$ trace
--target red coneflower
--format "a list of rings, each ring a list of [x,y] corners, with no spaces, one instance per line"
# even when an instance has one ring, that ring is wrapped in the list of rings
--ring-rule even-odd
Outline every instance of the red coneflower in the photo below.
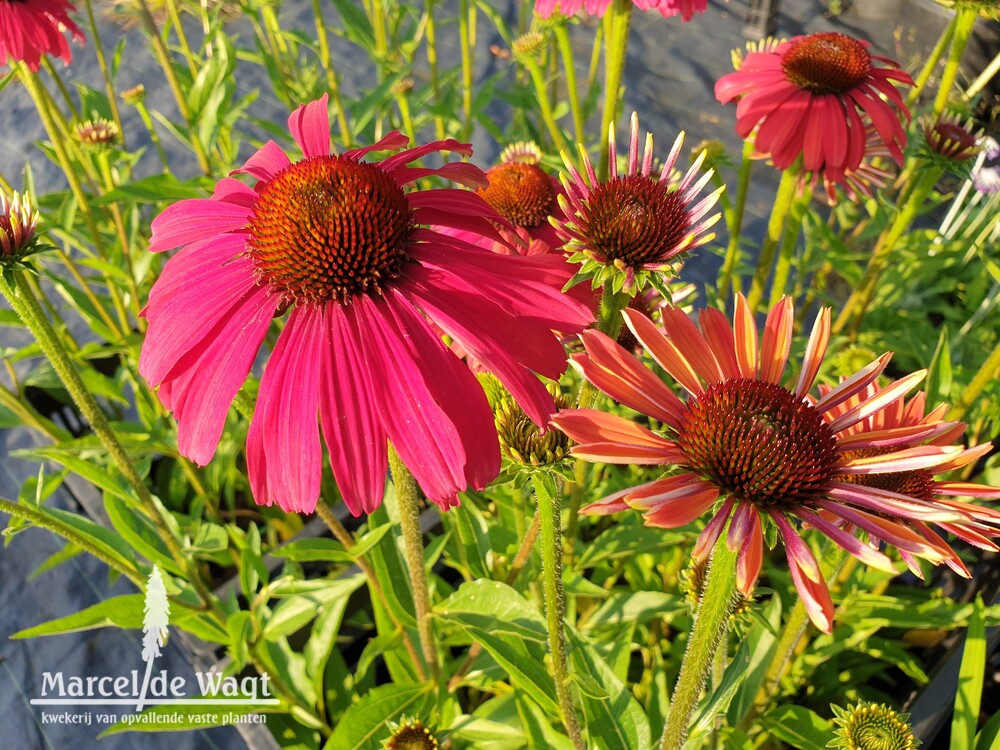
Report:
[[[623,273],[625,290],[643,286],[646,280],[656,281],[662,272],[670,271],[672,261],[682,253],[695,249],[715,238],[708,230],[721,218],[718,213],[708,216],[723,188],[717,190],[695,203],[698,195],[712,177],[712,169],[699,174],[705,154],[698,157],[677,185],[673,185],[670,178],[683,144],[684,134],[678,136],[657,177],[653,175],[653,137],[647,134],[641,162],[639,156],[639,128],[637,115],[632,114],[626,173],[619,175],[617,168],[617,147],[613,127],[609,136],[609,178],[599,181],[588,155],[582,151],[584,171],[582,176],[564,153],[564,161],[570,178],[562,177],[566,195],[559,199],[567,219],[553,222],[566,242],[566,250],[575,253],[569,260],[582,263],[581,273],[593,278],[594,286],[602,284],[619,271]]]
[[[787,169],[801,156],[807,171],[832,170],[834,175],[857,170],[865,154],[867,124],[872,124],[883,144],[901,165],[907,135],[899,117],[909,118],[909,113],[893,81],[912,85],[912,79],[892,60],[869,53],[869,43],[833,32],[796,37],[789,41],[763,46],[757,51],[750,51],[742,58],[738,70],[722,77],[715,85],[716,99],[725,103],[738,99],[736,130],[746,140],[756,128],[754,143],[757,152],[768,155],[778,169]]]
[[[293,163],[275,142],[267,142],[239,171],[257,179],[254,188],[232,177],[219,181],[212,199],[185,200],[171,206],[153,221],[152,251],[186,246],[167,263],[144,312],[150,322],[139,368],[177,418],[179,451],[203,465],[213,456],[231,402],[247,376],[276,312],[292,309],[265,369],[247,443],[248,472],[255,500],[293,511],[312,511],[319,492],[322,461],[319,421],[339,490],[352,513],[370,512],[382,502],[389,440],[429,498],[443,506],[453,504],[458,490],[484,487],[499,471],[500,455],[492,413],[475,375],[448,350],[431,324],[446,332],[500,379],[537,424],[544,425],[555,405],[536,373],[557,379],[566,366],[565,352],[551,331],[579,331],[593,319],[586,305],[560,292],[570,275],[561,256],[503,257],[427,228],[439,224],[496,237],[495,225],[505,221],[473,192],[458,189],[404,190],[413,181],[431,174],[476,187],[486,185],[482,171],[468,163],[450,163],[438,168],[415,168],[408,164],[433,152],[471,153],[470,145],[441,140],[371,162],[362,158],[374,151],[400,151],[409,141],[396,131],[371,146],[331,156],[327,96],[292,113],[288,127],[306,157]]]
[[[66,31],[70,32],[75,41],[82,43],[84,39],[83,33],[71,19],[68,14],[76,8],[67,0],[0,0],[0,64],[6,64],[8,60],[22,61],[33,71],[39,71],[42,56],[48,54],[56,55],[67,64],[72,60],[72,51],[64,35]]]
[[[661,434],[621,417],[592,410],[561,411],[552,421],[578,444],[571,453],[589,460],[611,463],[676,466],[678,473],[609,496],[585,509],[592,514],[610,514],[633,508],[644,514],[647,525],[671,528],[687,525],[715,506],[714,515],[699,538],[693,554],[704,561],[728,524],[727,545],[738,554],[737,586],[746,597],[752,593],[763,562],[764,524],[772,524],[783,542],[792,578],[813,622],[826,633],[832,629],[833,605],[818,563],[793,524],[796,520],[815,528],[865,563],[893,572],[889,558],[840,526],[860,529],[912,556],[938,563],[955,557],[945,543],[918,530],[920,524],[947,524],[969,536],[999,533],[993,513],[947,501],[883,489],[868,479],[928,470],[936,473],[982,456],[988,445],[969,450],[937,444],[933,439],[949,432],[933,422],[877,429],[868,419],[909,391],[925,374],[917,372],[873,393],[865,390],[882,372],[891,356],[884,355],[816,400],[809,394],[824,357],[830,334],[830,310],[820,312],[808,342],[801,371],[793,389],[781,385],[792,339],[792,303],[786,297],[770,311],[759,348],[751,309],[741,295],[736,302],[735,326],[719,311],[708,307],[700,313],[698,326],[674,307],[662,310],[666,336],[647,318],[628,309],[624,312],[629,328],[651,357],[688,392],[683,401],[657,375],[604,335],[592,330],[581,334],[587,353],[573,357],[574,364],[591,383],[618,401],[661,422],[666,430]],[[993,493],[993,489],[944,486],[964,494]]]

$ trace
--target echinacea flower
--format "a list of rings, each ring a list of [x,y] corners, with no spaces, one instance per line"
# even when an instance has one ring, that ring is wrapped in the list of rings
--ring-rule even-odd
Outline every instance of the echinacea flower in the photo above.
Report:
[[[486,184],[482,171],[467,163],[447,163],[437,168],[408,166],[436,151],[472,154],[469,146],[450,139],[404,150],[408,139],[395,131],[371,146],[332,156],[326,96],[293,112],[288,125],[305,158],[293,163],[278,145],[269,141],[238,171],[257,179],[253,188],[233,177],[221,179],[212,198],[185,200],[171,206],[153,221],[152,251],[184,246],[166,265],[144,312],[149,324],[139,369],[177,419],[179,451],[201,465],[209,462],[216,449],[231,402],[250,371],[275,314],[291,310],[266,366],[247,440],[248,475],[255,500],[291,511],[311,512],[319,495],[322,461],[320,425],[339,490],[352,513],[371,512],[382,501],[389,441],[430,499],[443,506],[455,503],[458,490],[484,487],[499,472],[500,456],[491,410],[475,375],[448,350],[431,324],[446,332],[500,379],[536,423],[544,426],[555,405],[537,374],[556,379],[565,368],[565,352],[551,330],[578,331],[593,319],[586,305],[559,291],[570,275],[561,256],[503,257],[426,228],[442,224],[492,235],[503,219],[473,192],[458,189],[406,190],[417,179],[433,175],[476,187]],[[375,162],[363,158],[376,151],[400,151]]]
[[[548,18],[557,10],[565,16],[573,16],[582,9],[588,14],[603,17],[615,0],[536,0],[535,11],[541,17]],[[664,18],[680,14],[684,22],[690,21],[696,13],[703,13],[707,8],[707,0],[633,0],[633,5],[640,10],[658,10]]]
[[[898,712],[886,705],[863,701],[844,709],[836,705],[830,705],[835,717],[833,722],[836,727],[835,736],[827,746],[846,750],[917,750],[921,741],[915,737],[909,722],[910,714]]]
[[[0,191],[0,263],[19,259],[29,252],[34,242],[38,216],[27,195],[13,191],[9,199],[4,192]]]
[[[876,429],[866,420],[913,388],[925,373],[913,373],[871,394],[864,390],[878,378],[891,358],[887,353],[817,399],[809,394],[824,358],[830,334],[830,309],[821,310],[807,344],[801,370],[793,388],[781,385],[792,341],[792,303],[784,297],[769,313],[760,345],[750,306],[738,296],[734,324],[713,307],[701,311],[697,324],[674,307],[662,310],[665,334],[643,315],[625,310],[626,323],[651,357],[673,377],[688,395],[682,400],[653,371],[601,333],[588,330],[581,335],[587,353],[573,357],[574,366],[594,385],[621,403],[664,424],[660,433],[625,418],[593,410],[561,411],[552,421],[578,443],[571,454],[596,462],[672,466],[676,471],[656,480],[614,494],[587,507],[588,514],[612,514],[632,508],[643,513],[647,525],[670,528],[682,526],[715,509],[694,549],[695,558],[706,559],[727,527],[726,545],[737,554],[737,587],[746,597],[752,593],[762,565],[765,523],[771,526],[782,540],[793,581],[813,622],[826,633],[832,630],[833,605],[817,561],[795,525],[796,520],[819,531],[865,563],[895,573],[888,557],[844,528],[859,529],[913,556],[940,563],[953,557],[943,543],[914,530],[916,524],[954,524],[971,533],[990,525],[979,511],[933,497],[909,495],[853,480],[960,465],[984,454],[983,446],[971,450],[935,444],[933,438],[949,432],[936,422]],[[846,410],[837,408],[853,398],[855,404]]]
[[[839,437],[847,440],[873,433],[895,431],[901,438],[893,444],[861,448],[842,454],[845,459],[861,459],[883,455],[905,449],[935,447],[956,454],[949,460],[930,468],[918,468],[887,473],[859,474],[840,477],[842,481],[868,488],[862,491],[886,492],[918,499],[924,503],[959,512],[965,517],[960,523],[914,518],[902,515],[897,519],[940,550],[944,562],[958,574],[969,579],[970,574],[964,563],[930,526],[934,525],[971,545],[987,551],[998,551],[998,546],[987,537],[996,536],[1000,523],[1000,511],[960,501],[959,497],[1000,499],[1000,488],[962,481],[938,479],[937,475],[957,470],[975,461],[992,448],[988,443],[959,453],[953,443],[964,434],[965,424],[944,419],[949,406],[943,403],[931,411],[926,411],[926,394],[920,392],[908,400],[902,394],[882,409],[839,433]],[[829,417],[835,420],[881,391],[877,383],[871,383],[864,390],[830,410]],[[900,547],[900,556],[914,575],[922,578],[923,574],[914,556]],[[830,392],[830,386],[820,385],[819,392],[821,398]],[[908,440],[905,435],[908,430],[913,434]]]
[[[657,177],[653,175],[653,137],[647,133],[641,162],[639,158],[639,128],[637,115],[631,117],[626,173],[618,174],[614,128],[609,129],[609,177],[599,182],[589,157],[581,147],[584,175],[563,155],[569,177],[562,177],[566,195],[559,198],[567,219],[553,221],[566,243],[566,251],[572,252],[571,261],[582,263],[581,274],[592,278],[595,287],[618,275],[622,283],[614,290],[641,288],[648,282],[662,286],[662,273],[670,270],[672,262],[681,254],[699,247],[715,237],[707,231],[721,218],[718,213],[709,215],[723,189],[719,188],[696,203],[697,196],[712,177],[712,169],[699,174],[705,155],[703,151],[676,186],[669,179],[683,145],[684,133],[679,134]],[[665,286],[659,290],[667,295]]]
[[[980,147],[979,143],[982,132],[974,131],[971,120],[964,124],[958,116],[943,114],[935,122],[927,121],[923,127],[926,145],[931,154],[948,162],[958,163],[966,161],[974,157],[979,153]]]
[[[84,39],[83,33],[70,17],[68,12],[76,10],[69,0],[0,0],[0,64],[5,64],[9,61],[22,61],[33,71],[39,71],[42,56],[48,54],[56,55],[68,64],[72,61],[72,51],[64,35],[68,30],[76,42],[82,43]]]
[[[823,194],[830,205],[837,204],[837,188],[841,189],[851,201],[858,201],[865,197],[871,197],[876,189],[885,187],[894,175],[880,165],[891,156],[883,144],[873,126],[868,126],[865,151],[861,164],[855,169],[844,170],[839,168],[825,167],[815,172],[803,171],[800,180],[803,186],[808,185],[812,192],[820,182],[823,186]]]
[[[563,192],[559,182],[540,167],[542,153],[534,143],[518,142],[507,147],[501,153],[499,163],[486,171],[487,185],[476,191],[508,224],[496,228],[504,240],[500,241],[473,231],[440,227],[439,231],[501,254],[537,255],[560,251],[563,243],[548,218],[562,219],[564,216],[557,197]]]
[[[865,154],[867,124],[872,124],[883,144],[901,165],[907,136],[900,117],[909,118],[909,113],[894,83],[912,84],[912,78],[890,59],[870,54],[869,43],[838,33],[830,32],[797,37],[778,44],[768,44],[741,57],[739,69],[720,78],[715,87],[715,96],[722,104],[738,99],[736,131],[745,140],[755,131],[754,146],[759,153],[768,155],[777,169],[787,169],[801,157],[806,171],[831,170],[840,173],[857,170]]]

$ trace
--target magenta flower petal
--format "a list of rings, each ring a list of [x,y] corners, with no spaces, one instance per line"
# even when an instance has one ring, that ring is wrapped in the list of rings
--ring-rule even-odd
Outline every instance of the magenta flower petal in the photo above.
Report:
[[[152,221],[152,236],[149,248],[153,253],[174,248],[212,236],[245,228],[250,213],[245,206],[211,199],[188,199],[169,206]]]
[[[288,121],[289,129],[306,158],[329,155],[331,146],[328,104],[328,95],[324,94],[320,99],[300,107],[291,114]]]
[[[236,257],[243,245],[236,237],[225,236],[213,242],[192,243],[167,262],[143,314],[151,323],[140,358],[139,371],[150,383],[158,384],[164,380],[180,358],[210,332],[222,318],[239,305],[256,286],[247,259]],[[273,313],[274,305],[272,301],[269,307]],[[213,276],[216,269],[221,270]]]
[[[401,458],[431,499],[440,502],[466,487],[467,462],[474,476],[481,477],[499,470],[499,446],[494,429],[481,431],[477,434],[463,435],[460,431],[465,423],[456,424],[444,403],[485,406],[478,383],[469,369],[451,367],[459,361],[430,331],[408,303],[398,296],[379,302],[365,298],[351,309],[369,366],[383,375],[375,381],[376,400],[384,427]],[[410,338],[412,330],[400,330],[396,315],[416,330],[425,329],[422,339],[433,342],[433,348],[417,353]],[[469,454],[463,444],[464,436],[470,439]],[[436,379],[447,381],[447,387],[438,386]]]
[[[321,386],[321,360],[325,335],[323,309],[300,307],[293,311],[265,368],[255,411],[247,437],[247,453],[248,473],[255,500],[261,504],[277,504],[287,512],[313,512],[319,493],[322,464],[322,456],[317,419]]]
[[[158,394],[165,407],[171,410],[178,421],[178,450],[199,465],[206,465],[212,459],[224,428],[227,414],[233,399],[246,380],[271,321],[274,307],[266,289],[251,287],[205,334],[173,362],[168,371],[154,378],[144,370],[140,359],[140,370],[151,384],[162,383]],[[154,353],[163,342],[185,341],[184,336],[192,329],[179,322],[172,326],[150,326],[142,354]],[[210,388],[204,386],[205,381],[213,384]]]
[[[323,353],[321,377],[322,385],[320,408],[321,422],[334,477],[346,505],[355,516],[375,510],[381,504],[388,467],[387,450],[387,436],[381,422],[375,402],[375,390],[363,356],[362,346],[340,305],[331,305],[327,307],[328,345]]]
[[[288,167],[291,163],[284,151],[274,140],[269,140],[256,152],[248,159],[242,167],[233,172],[248,174],[260,180],[269,180],[284,169]]]

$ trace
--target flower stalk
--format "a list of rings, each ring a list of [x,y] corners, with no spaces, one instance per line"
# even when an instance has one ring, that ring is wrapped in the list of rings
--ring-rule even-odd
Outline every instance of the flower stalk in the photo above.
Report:
[[[833,326],[832,331],[835,335],[843,331],[850,321],[852,339],[856,338],[862,321],[876,289],[880,277],[886,266],[889,255],[923,208],[925,202],[930,196],[943,170],[939,167],[928,167],[913,185],[908,199],[889,227],[884,231],[877,241],[862,278],[843,306],[840,313]]]
[[[954,32],[948,57],[934,104],[933,113],[935,117],[943,113],[951,95],[959,69],[961,60],[978,16],[977,12],[974,8],[958,7],[956,16]]]
[[[108,452],[113,463],[132,488],[177,565],[183,570],[206,607],[212,607],[215,599],[206,586],[189,555],[183,553],[167,519],[167,512],[152,495],[101,409],[90,392],[52,325],[46,316],[22,271],[12,269],[0,274],[0,291],[18,316],[31,332],[80,411]]]
[[[394,450],[390,448],[389,462],[398,505],[406,559],[412,590],[419,639],[427,672],[436,680],[441,676],[436,643],[431,622],[431,609],[429,588],[424,557],[417,486],[414,478]]]
[[[742,159],[738,173],[736,198],[731,212],[732,224],[727,226],[728,236],[727,247],[718,283],[718,294],[721,305],[730,295],[735,267],[740,255],[740,240],[751,173],[754,161],[751,157],[754,149],[753,141],[745,140],[743,148]]]
[[[533,482],[540,517],[544,599],[549,645],[552,658],[552,668],[558,702],[564,725],[571,741],[577,750],[585,750],[584,744],[570,688],[568,663],[564,627],[566,605],[563,584],[563,559],[564,549],[562,541],[560,497],[554,481],[550,474],[534,473]]]
[[[660,750],[681,750],[688,735],[690,720],[712,666],[714,656],[725,636],[734,599],[737,555],[728,548],[726,536],[724,532],[714,547],[701,600],[697,611],[678,679],[671,701],[667,722],[659,746]]]
[[[756,310],[763,297],[765,285],[775,260],[775,256],[788,228],[789,218],[792,213],[792,205],[796,202],[799,190],[799,177],[801,161],[783,171],[767,228],[767,232],[762,245],[760,255],[748,295],[748,302],[751,310]],[[796,238],[798,233],[796,228]]]
[[[633,4],[632,0],[615,0],[606,18],[605,61],[605,87],[601,122],[598,178],[602,181],[606,179],[609,171],[609,132],[616,122],[618,105],[623,98],[619,96],[627,55],[627,50]]]

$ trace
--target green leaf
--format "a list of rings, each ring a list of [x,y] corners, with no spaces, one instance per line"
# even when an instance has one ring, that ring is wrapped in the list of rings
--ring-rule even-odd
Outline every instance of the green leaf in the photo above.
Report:
[[[324,746],[324,750],[380,750],[383,741],[390,736],[388,721],[398,721],[403,715],[414,716],[425,721],[433,703],[433,683],[422,684],[386,685],[378,687],[368,692],[354,705],[346,711]]]
[[[17,639],[71,633],[105,627],[116,627],[140,630],[143,626],[144,595],[140,594],[130,594],[113,597],[86,608],[73,614],[21,630],[11,635],[11,639]]]
[[[593,567],[602,562],[623,558],[630,558],[642,553],[655,552],[674,547],[687,536],[678,532],[668,531],[653,527],[646,527],[637,522],[623,522],[611,527],[586,547],[575,567],[582,569]]]
[[[547,748],[551,750],[574,750],[572,742],[563,734],[554,729],[546,716],[535,704],[522,694],[515,692],[514,696],[518,712],[529,741],[528,748]]]
[[[829,741],[833,738],[833,729],[830,723],[809,709],[799,706],[783,705],[768,713],[762,722],[765,729],[776,738],[800,750],[825,750]]]
[[[133,501],[125,487],[106,469],[90,460],[81,457],[72,450],[55,445],[12,451],[11,455],[21,457],[52,461],[61,465],[100,488],[124,500]]]
[[[987,722],[976,736],[976,750],[996,750],[1000,745],[1000,711],[997,711]]]
[[[489,580],[479,580],[464,584],[453,594],[434,608],[435,613],[447,618],[460,619],[463,625],[490,629],[494,632],[547,645],[547,630],[541,613],[517,591],[503,583]]]
[[[937,404],[949,402],[953,379],[952,360],[947,327],[943,326],[941,330],[936,349],[929,368],[926,387],[928,405],[932,407]]]
[[[676,615],[684,614],[687,609],[686,603],[674,595],[658,591],[638,591],[617,594],[605,601],[597,611],[586,620],[585,630],[601,630],[609,628],[617,629],[628,623],[644,623],[656,619],[661,619],[668,625]]]
[[[170,174],[159,174],[132,181],[116,188],[93,200],[97,205],[120,203],[157,204],[195,198],[204,198],[212,190],[212,181],[201,177],[182,181]]]
[[[748,641],[743,639],[730,664],[726,669],[721,682],[718,687],[710,691],[707,701],[698,712],[691,726],[691,737],[685,745],[693,750],[702,744],[689,745],[692,741],[700,736],[703,743],[706,733],[713,731],[715,718],[727,711],[734,697],[749,673],[749,666],[751,662],[751,653]]]
[[[454,594],[433,609],[438,621],[451,623],[461,627],[495,659],[507,672],[513,685],[522,689],[553,717],[559,716],[552,676],[543,662],[547,640],[545,624],[538,610],[518,593],[504,584],[493,581],[475,581],[462,585]]]
[[[581,703],[587,720],[586,725],[590,740],[590,746],[599,750],[632,750],[650,747],[652,740],[649,720],[627,686],[619,680],[612,669],[592,646],[572,629],[568,627],[567,632],[570,648],[570,660],[576,673],[577,683],[584,678],[604,687],[606,696],[594,697],[581,689]]]
[[[325,587],[307,594],[301,594],[284,599],[276,608],[274,613],[264,625],[262,633],[263,638],[270,640],[293,633],[314,619],[321,609],[337,602],[345,606],[348,598],[364,582],[364,576],[358,575],[348,578],[324,581]]]
[[[451,533],[451,546],[456,552],[451,564],[458,566],[468,579],[483,579],[491,577],[487,558],[490,548],[488,525],[479,508],[472,502],[466,502],[452,513],[446,513],[441,516],[444,527]]]
[[[974,741],[982,696],[984,680],[984,670],[986,662],[986,633],[984,617],[984,605],[981,596],[977,595],[966,635],[958,682],[958,688],[951,728],[950,750],[972,750],[975,745]]]

